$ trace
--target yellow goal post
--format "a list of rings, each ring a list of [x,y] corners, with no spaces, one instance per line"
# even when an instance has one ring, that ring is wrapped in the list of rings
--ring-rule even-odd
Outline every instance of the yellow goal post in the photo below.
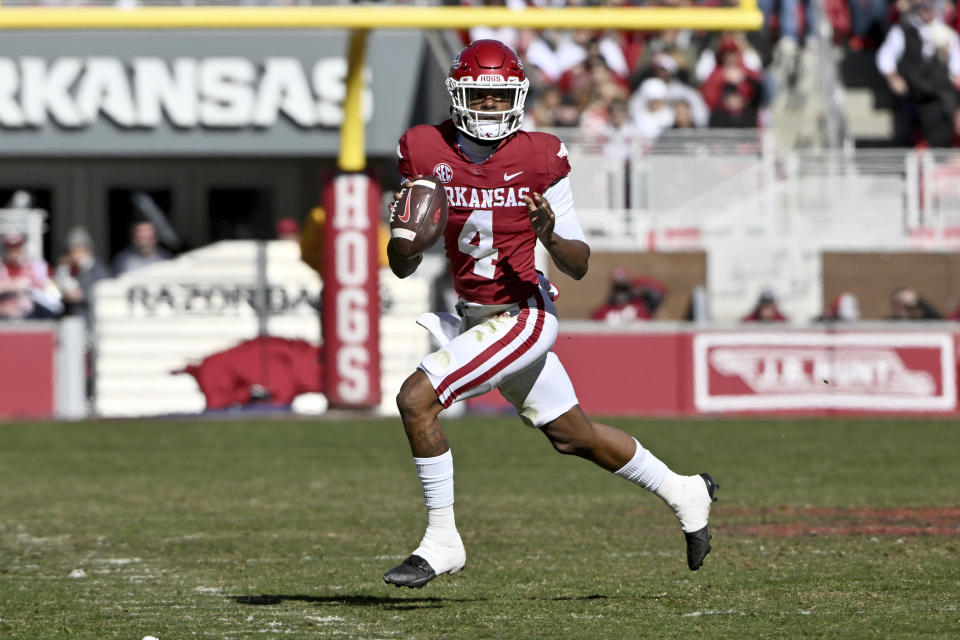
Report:
[[[740,0],[739,6],[675,8],[661,7],[590,7],[509,9],[502,7],[402,6],[392,5],[170,7],[149,6],[132,9],[113,7],[55,7],[3,6],[0,0],[0,39],[4,30],[242,29],[350,29],[347,84],[338,164],[343,171],[362,171],[366,165],[361,99],[367,34],[371,29],[465,29],[479,25],[495,27],[504,26],[539,29],[593,29],[639,31],[686,29],[718,31],[760,29],[764,20],[755,0]]]

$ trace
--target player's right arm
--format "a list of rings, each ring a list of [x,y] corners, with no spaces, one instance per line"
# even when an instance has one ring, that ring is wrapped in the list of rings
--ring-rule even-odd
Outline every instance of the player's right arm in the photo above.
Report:
[[[423,255],[418,255],[411,258],[406,258],[398,254],[394,247],[392,236],[387,245],[387,255],[389,264],[392,271],[397,277],[403,279],[414,273],[421,263],[423,259]],[[390,210],[390,220],[393,221],[393,217],[396,205],[402,197],[403,191],[410,186],[412,179],[404,178],[401,191],[394,193],[393,202],[389,204]]]
[[[394,274],[399,278],[403,279],[414,273],[424,259],[422,254],[409,259],[400,256],[394,251],[392,240],[387,246],[387,254],[390,267]]]
[[[415,170],[407,146],[408,132],[400,138],[397,148],[398,168],[403,178],[400,192],[394,192],[393,201],[390,205],[390,218],[392,222],[395,207],[402,196],[402,191],[409,187],[412,180],[420,177]],[[422,254],[411,258],[405,258],[399,255],[394,248],[392,237],[387,246],[388,262],[393,273],[399,278],[403,279],[413,274],[422,262],[423,258]]]

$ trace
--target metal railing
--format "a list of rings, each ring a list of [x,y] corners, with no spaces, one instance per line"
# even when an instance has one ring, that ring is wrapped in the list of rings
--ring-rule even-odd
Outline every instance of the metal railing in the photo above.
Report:
[[[588,136],[579,130],[553,130],[567,145],[573,170],[571,179],[581,221],[593,241],[610,248],[639,249],[704,246],[709,238],[794,236],[797,242],[818,246],[888,250],[942,249],[960,243],[960,151],[931,151],[896,149],[833,149],[780,151],[773,146],[771,134],[756,129],[669,131],[654,142],[611,140]],[[795,234],[808,227],[810,238]]]
[[[905,252],[957,250],[960,246],[960,152],[934,152],[897,149],[877,150],[834,149],[781,151],[775,148],[768,133],[755,130],[667,132],[653,144],[640,141],[621,142],[615,157],[601,140],[586,138],[582,132],[554,131],[566,141],[573,170],[571,178],[578,215],[594,251],[702,251],[708,254],[708,302],[712,318],[732,318],[742,311],[743,302],[768,287],[775,289],[789,317],[814,317],[822,305],[823,285],[820,256],[827,251]]]

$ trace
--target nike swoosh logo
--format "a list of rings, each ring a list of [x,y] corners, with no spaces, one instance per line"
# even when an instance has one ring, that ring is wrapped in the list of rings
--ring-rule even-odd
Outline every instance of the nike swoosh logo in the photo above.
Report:
[[[503,178],[505,182],[509,182],[509,181],[525,172],[521,171],[513,174],[504,173]]]
[[[403,223],[407,223],[410,219],[411,215],[410,206],[410,199],[409,194],[405,201],[405,206],[403,214],[398,217],[399,221]]]

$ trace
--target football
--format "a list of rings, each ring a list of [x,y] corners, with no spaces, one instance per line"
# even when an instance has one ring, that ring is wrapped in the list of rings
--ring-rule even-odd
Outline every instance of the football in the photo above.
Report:
[[[400,200],[396,202],[390,220],[392,244],[397,254],[404,258],[413,258],[421,254],[434,244],[442,234],[447,222],[448,208],[445,191],[439,179],[433,176],[426,176],[414,180],[407,188],[402,191]]]

